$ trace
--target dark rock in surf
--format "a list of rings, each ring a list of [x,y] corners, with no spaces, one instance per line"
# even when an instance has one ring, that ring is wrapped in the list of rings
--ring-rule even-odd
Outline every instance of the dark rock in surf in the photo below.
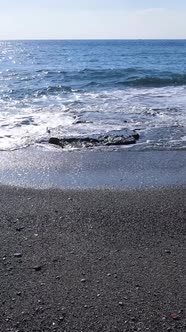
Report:
[[[132,135],[137,141],[140,137],[140,136],[134,129],[134,131]]]
[[[109,136],[108,138],[106,137],[103,138],[103,145],[107,146],[116,145],[124,145],[135,144],[136,142],[135,138],[134,137],[130,137],[126,139],[125,137],[119,136],[113,137]]]
[[[92,121],[82,120],[78,120],[73,123],[74,125],[81,124],[87,124],[94,123]]]
[[[70,137],[60,138],[52,137],[49,139],[49,143],[52,144],[60,146],[63,148],[67,147],[68,148],[79,148],[99,146],[109,146],[124,145],[135,144],[138,139],[139,139],[139,135],[135,130],[129,133],[125,131],[121,130],[117,131],[111,131],[103,135],[82,136],[76,137]]]
[[[59,139],[55,137],[51,137],[49,140],[49,143],[52,144],[56,145],[60,145],[60,140]]]

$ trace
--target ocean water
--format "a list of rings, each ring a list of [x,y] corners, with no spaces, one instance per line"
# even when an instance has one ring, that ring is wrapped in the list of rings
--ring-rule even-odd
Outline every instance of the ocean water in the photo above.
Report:
[[[48,143],[50,137],[54,137],[66,139],[70,137],[75,138],[109,135],[108,133],[118,136],[122,134],[129,138],[134,131],[140,135],[135,144],[105,147],[101,145],[88,148],[110,149],[126,148],[136,150],[171,149],[186,149],[186,40],[137,41],[115,40],[95,41],[67,41],[0,41],[0,150],[7,150],[20,149],[30,145],[36,145],[46,149],[55,147]],[[73,144],[66,144],[65,149],[74,149]],[[78,149],[87,148],[85,144],[79,144]]]

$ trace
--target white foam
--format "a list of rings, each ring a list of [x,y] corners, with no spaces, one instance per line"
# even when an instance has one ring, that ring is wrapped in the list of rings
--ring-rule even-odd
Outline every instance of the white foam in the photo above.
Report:
[[[37,143],[43,141],[47,141],[50,135],[61,136],[76,136],[103,133],[113,130],[119,130],[126,128],[131,130],[135,129],[139,129],[143,131],[155,128],[162,128],[169,126],[186,127],[186,100],[185,87],[165,87],[163,88],[153,88],[143,89],[131,88],[123,90],[118,90],[83,93],[75,91],[67,94],[36,97],[22,100],[0,100],[0,150],[14,149]]]
[[[0,150],[15,149],[21,147],[27,146],[38,142],[42,140],[48,140],[49,134],[47,128],[51,129],[55,128],[60,124],[65,127],[71,125],[74,120],[72,117],[67,115],[62,112],[56,111],[58,112],[47,111],[43,112],[42,110],[35,113],[34,114],[32,110],[28,109],[22,114],[14,115],[5,115],[0,117]]]

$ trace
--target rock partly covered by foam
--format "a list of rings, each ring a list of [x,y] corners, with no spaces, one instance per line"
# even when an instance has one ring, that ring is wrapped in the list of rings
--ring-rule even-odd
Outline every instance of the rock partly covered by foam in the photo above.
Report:
[[[61,137],[63,138],[52,137],[49,139],[49,143],[52,144],[57,145],[63,148],[80,148],[84,147],[105,146],[109,146],[135,144],[136,142],[139,138],[139,134],[135,131],[126,131],[122,130],[120,131],[111,131],[103,135],[80,136],[78,137]]]

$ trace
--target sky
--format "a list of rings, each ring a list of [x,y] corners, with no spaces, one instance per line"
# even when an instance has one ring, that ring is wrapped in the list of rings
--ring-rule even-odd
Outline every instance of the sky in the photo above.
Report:
[[[87,0],[0,0],[0,40],[13,39],[186,39],[186,0]]]

